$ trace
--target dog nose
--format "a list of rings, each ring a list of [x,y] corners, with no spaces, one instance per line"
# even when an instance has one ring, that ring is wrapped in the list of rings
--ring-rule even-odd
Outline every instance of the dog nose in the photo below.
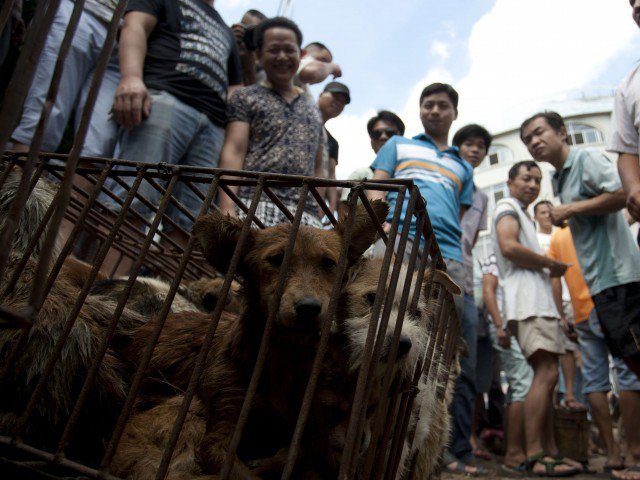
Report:
[[[315,319],[320,314],[322,307],[320,301],[314,298],[310,297],[306,297],[296,302],[296,303],[294,308],[298,317],[309,319]]]
[[[412,347],[412,343],[409,337],[403,336],[401,336],[398,344],[397,359],[400,360],[404,358],[408,353]]]

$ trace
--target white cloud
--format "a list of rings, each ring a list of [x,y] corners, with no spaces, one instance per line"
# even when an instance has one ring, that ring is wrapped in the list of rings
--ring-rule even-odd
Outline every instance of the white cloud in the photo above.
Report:
[[[630,9],[627,2],[605,2],[598,0],[540,0],[536,2],[497,0],[494,8],[474,25],[469,40],[470,69],[467,75],[455,84],[460,93],[460,125],[469,121],[484,123],[491,128],[505,128],[510,122],[522,120],[516,116],[529,114],[531,108],[543,108],[539,101],[569,90],[580,89],[594,80],[606,67],[611,58],[623,50],[638,32],[630,17]]]
[[[430,55],[438,57],[443,60],[447,60],[450,56],[450,52],[451,48],[449,44],[445,42],[440,40],[436,40],[431,44],[430,51]]]
[[[336,178],[341,179],[347,178],[351,172],[357,168],[369,165],[373,161],[374,155],[366,128],[367,121],[377,113],[373,109],[361,115],[352,115],[343,113],[338,117],[327,122],[327,128],[337,140],[339,144],[339,162],[336,172]]]

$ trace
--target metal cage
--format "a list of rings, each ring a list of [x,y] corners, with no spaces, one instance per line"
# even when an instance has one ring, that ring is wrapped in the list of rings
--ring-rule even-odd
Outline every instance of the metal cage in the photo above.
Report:
[[[220,275],[206,262],[189,230],[175,223],[166,210],[174,210],[192,221],[214,209],[216,195],[221,189],[232,197],[244,217],[240,236],[198,353],[155,478],[165,478],[179,436],[207,362],[212,345],[243,250],[252,229],[265,227],[254,215],[261,201],[270,200],[290,222],[289,241],[255,362],[219,478],[230,478],[232,463],[246,429],[265,362],[276,346],[270,344],[272,329],[305,205],[312,203],[322,210],[333,227],[338,223],[319,193],[328,186],[350,189],[348,216],[329,304],[303,390],[280,478],[293,478],[328,345],[348,267],[347,251],[354,227],[353,216],[360,202],[378,227],[378,235],[387,245],[381,265],[377,290],[362,351],[362,359],[353,388],[353,399],[336,478],[397,478],[404,447],[410,449],[416,434],[415,397],[444,405],[458,354],[459,328],[451,294],[435,282],[430,282],[425,297],[431,308],[420,323],[428,338],[410,378],[399,382],[391,366],[396,358],[406,312],[416,310],[428,270],[446,270],[419,189],[410,181],[333,181],[307,177],[172,166],[163,164],[138,164],[121,160],[80,157],[80,153],[98,91],[127,1],[118,3],[69,156],[39,152],[46,123],[58,91],[60,74],[85,1],[77,1],[62,45],[44,109],[29,153],[4,152],[0,174],[0,192],[10,195],[0,236],[0,331],[5,336],[0,348],[0,382],[4,398],[0,403],[0,468],[39,478],[79,476],[114,480],[111,465],[128,422],[135,413],[146,370],[178,291],[185,282]],[[68,452],[70,442],[82,443],[87,409],[103,364],[111,358],[113,342],[141,271],[163,279],[169,285],[136,369],[126,380],[125,396],[116,404],[116,416],[106,425],[98,457],[88,460]],[[100,276],[113,277],[116,269],[100,272],[106,256],[115,252],[132,266],[107,320],[96,330],[94,350],[78,376],[69,379],[72,400],[45,441],[37,435],[49,426],[33,422],[53,376],[65,365],[77,319]],[[16,123],[59,0],[40,1],[0,113],[0,144],[6,144]],[[33,340],[38,323],[48,321],[42,308],[50,302],[68,255],[80,253],[90,266],[87,276],[50,337],[51,352],[36,375],[20,370],[30,363],[21,357]],[[389,230],[385,233],[366,194],[373,190],[397,193],[398,199]],[[45,180],[52,190],[52,197],[42,210],[38,222],[25,229],[21,221],[39,183]],[[381,358],[394,298],[399,298],[398,314],[385,365]],[[274,190],[285,187],[297,189],[300,200],[294,212],[282,203]],[[186,189],[200,200],[199,212],[184,206],[172,195],[176,188]],[[253,200],[247,205],[229,189],[234,185],[253,187]],[[11,377],[31,375],[22,396],[13,395]],[[29,292],[19,309],[6,300],[20,287]],[[416,240],[403,268],[411,221],[417,224]],[[7,1],[0,12],[0,29],[7,23],[12,2]],[[405,459],[403,478],[412,478],[415,458]],[[143,186],[156,192],[160,201],[154,205],[140,190]],[[357,452],[366,425],[371,437],[364,452]],[[168,231],[179,231],[188,239],[185,245],[175,241]],[[374,371],[384,371],[378,389],[372,388]],[[16,234],[29,234],[19,249],[15,244]],[[408,204],[401,221],[403,200]],[[414,273],[403,277],[402,268]],[[419,256],[419,238],[424,246]]]

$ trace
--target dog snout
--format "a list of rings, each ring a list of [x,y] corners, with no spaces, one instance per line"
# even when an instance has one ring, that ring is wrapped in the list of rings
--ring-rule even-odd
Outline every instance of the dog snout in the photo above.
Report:
[[[399,340],[397,355],[397,359],[400,360],[404,359],[412,347],[412,343],[409,337],[402,335]]]
[[[295,303],[294,307],[297,315],[299,318],[312,320],[318,317],[321,312],[322,308],[322,304],[318,299],[311,297],[304,297],[304,298]]]

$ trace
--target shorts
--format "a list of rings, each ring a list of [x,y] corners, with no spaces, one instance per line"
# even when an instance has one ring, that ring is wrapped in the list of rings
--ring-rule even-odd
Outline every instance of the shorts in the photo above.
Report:
[[[597,294],[592,296],[600,323],[601,323],[605,339],[611,353],[615,357],[622,358],[638,354],[640,350],[640,282],[634,282],[608,288]]]
[[[609,352],[596,311],[593,308],[587,320],[576,325],[575,329],[578,335],[582,364],[583,386],[582,390],[583,394],[598,392],[609,392],[612,388],[610,377]],[[618,387],[622,391],[640,391],[640,381],[634,373],[630,371],[622,359],[614,358],[614,364],[616,371]]]
[[[75,129],[78,128],[99,56],[105,42],[107,33],[107,26],[91,14],[83,10],[65,61],[57,96],[46,125],[41,148],[44,151],[56,151],[60,143],[66,126],[75,111]],[[61,0],[36,67],[32,84],[24,103],[22,115],[18,125],[11,135],[11,140],[30,146],[36,130],[52,78],[60,48],[75,3],[70,0]],[[112,157],[118,127],[110,114],[116,89],[119,83],[118,52],[115,47],[102,80],[81,154],[85,156]]]
[[[564,336],[559,322],[557,318],[543,317],[532,317],[519,321],[510,321],[509,327],[516,337],[524,356],[528,359],[538,350],[542,350],[560,355],[565,353],[562,337]]]
[[[213,124],[205,114],[179,100],[169,93],[150,89],[151,103],[151,113],[139,126],[129,130],[120,127],[115,153],[116,158],[145,163],[165,163],[173,165],[213,168],[217,167],[225,135],[223,128]],[[171,195],[186,208],[193,216],[197,216],[202,204],[202,199],[185,184],[178,181]],[[188,234],[194,222],[170,202],[167,207],[166,215]],[[160,197],[159,191],[143,180],[138,192],[153,205],[158,205]],[[111,179],[106,185],[120,198],[125,198],[127,193],[123,187]],[[152,211],[135,198],[131,207],[148,219]],[[120,180],[129,185],[133,184],[134,178],[122,176]],[[205,195],[209,184],[195,183]],[[112,199],[104,202],[111,207],[115,207]],[[163,225],[164,231],[171,231],[171,225]]]
[[[494,328],[491,329],[489,333],[493,347],[499,356],[502,367],[505,372],[509,386],[507,396],[507,402],[524,402],[530,388],[533,378],[533,370],[525,358],[514,336],[510,337],[510,348],[506,349],[500,346],[497,341],[497,336]]]

